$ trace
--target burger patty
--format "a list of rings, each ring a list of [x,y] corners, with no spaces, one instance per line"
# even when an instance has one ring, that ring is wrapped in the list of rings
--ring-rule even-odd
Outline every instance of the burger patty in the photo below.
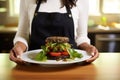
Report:
[[[46,55],[49,60],[63,60],[69,58],[71,57],[68,55],[67,56],[63,55],[55,57],[56,56],[52,56],[48,54]]]
[[[69,42],[69,38],[67,37],[63,37],[53,36],[51,37],[47,37],[45,41],[47,42],[45,43],[49,42],[53,42],[54,44],[54,42],[59,43],[65,43]]]

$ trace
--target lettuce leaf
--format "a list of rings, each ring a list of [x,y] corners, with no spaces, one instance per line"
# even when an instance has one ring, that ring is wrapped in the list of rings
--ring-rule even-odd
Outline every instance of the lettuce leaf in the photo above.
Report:
[[[67,49],[67,50],[69,54],[71,59],[80,58],[82,58],[84,56],[80,53],[79,53],[73,49]]]
[[[43,51],[41,51],[36,55],[35,60],[38,61],[46,61],[47,59],[46,53]]]

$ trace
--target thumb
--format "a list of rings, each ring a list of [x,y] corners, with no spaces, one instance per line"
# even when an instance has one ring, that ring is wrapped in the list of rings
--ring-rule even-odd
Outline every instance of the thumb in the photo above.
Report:
[[[13,48],[14,54],[16,55],[17,59],[23,52],[22,48],[19,46],[17,46]]]

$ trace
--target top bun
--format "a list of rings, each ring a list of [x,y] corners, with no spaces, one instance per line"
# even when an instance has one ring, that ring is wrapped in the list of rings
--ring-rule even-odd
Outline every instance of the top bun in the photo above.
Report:
[[[54,36],[50,37],[47,37],[45,41],[47,42],[60,43],[68,43],[69,42],[69,38],[67,37]]]

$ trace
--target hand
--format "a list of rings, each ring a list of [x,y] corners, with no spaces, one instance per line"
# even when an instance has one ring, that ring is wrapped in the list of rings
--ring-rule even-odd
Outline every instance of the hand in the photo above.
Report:
[[[93,56],[89,59],[85,61],[87,62],[92,62],[98,58],[99,57],[99,53],[95,46],[91,45],[90,44],[88,48],[86,48],[86,51],[92,55]]]
[[[9,55],[10,60],[15,62],[19,64],[23,64],[24,63],[19,57],[25,50],[26,52],[26,48],[27,48],[25,44],[21,42],[17,42],[11,50],[10,53],[10,57]]]
[[[96,47],[92,45],[85,43],[84,43],[79,46],[79,47],[84,50],[86,51],[91,55],[93,56],[89,59],[85,61],[87,62],[92,62],[98,58],[99,57],[99,53]]]

